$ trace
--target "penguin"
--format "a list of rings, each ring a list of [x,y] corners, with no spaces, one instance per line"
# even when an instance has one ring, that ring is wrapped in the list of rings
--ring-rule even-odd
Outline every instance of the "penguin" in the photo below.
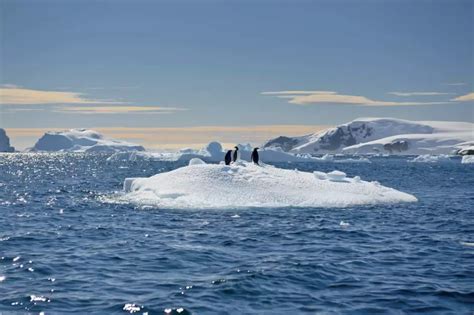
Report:
[[[236,146],[234,147],[235,149],[233,153],[233,155],[232,162],[236,162],[238,158],[238,147]]]
[[[255,149],[254,147],[252,154],[251,153],[251,158],[252,162],[256,164],[257,165],[259,165],[259,155],[257,151],[259,149],[257,146]]]
[[[232,150],[228,150],[226,154],[224,159],[225,163],[225,165],[229,165],[231,163],[232,159]]]

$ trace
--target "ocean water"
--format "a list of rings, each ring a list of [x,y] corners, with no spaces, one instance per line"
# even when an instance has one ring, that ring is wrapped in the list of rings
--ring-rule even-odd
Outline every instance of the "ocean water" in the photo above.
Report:
[[[384,185],[414,194],[420,202],[407,204],[355,207],[342,209],[308,208],[217,210],[181,210],[138,208],[133,205],[104,202],[120,193],[124,178],[149,176],[183,166],[173,162],[107,162],[105,155],[63,154],[2,154],[0,162],[0,313],[43,313],[153,314],[473,314],[474,308],[474,165],[462,165],[459,160],[440,163],[408,163],[406,158],[372,158],[372,163],[347,163],[277,164],[281,167],[309,171],[329,171],[337,169],[366,180],[376,180]]]

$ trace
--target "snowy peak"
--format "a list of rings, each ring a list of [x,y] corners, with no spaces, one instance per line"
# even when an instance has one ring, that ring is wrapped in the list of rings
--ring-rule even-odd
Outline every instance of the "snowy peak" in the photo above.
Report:
[[[32,150],[33,151],[52,151],[75,152],[109,152],[132,151],[144,151],[145,149],[141,146],[123,141],[105,138],[103,135],[96,131],[87,129],[70,129],[70,130],[58,132],[47,132],[37,141]]]
[[[2,128],[0,128],[0,152],[13,152],[15,151],[14,147],[10,146],[10,140],[6,133],[6,131]]]
[[[473,124],[469,123],[443,122],[420,122],[389,118],[359,118],[348,123],[337,126],[318,133],[299,137],[288,137],[282,136],[268,141],[264,146],[267,148],[280,148],[285,151],[289,151],[295,153],[302,153],[319,154],[343,152],[348,153],[370,153],[382,152],[391,154],[397,152],[408,152],[412,146],[408,139],[402,138],[399,139],[394,136],[411,135],[418,135],[417,140],[422,139],[433,134],[450,133],[450,137],[456,139],[454,144],[471,140],[469,137],[469,129],[472,137]],[[390,141],[386,141],[372,151],[366,148],[361,152],[357,150],[347,151],[346,148],[356,148],[365,143],[369,143],[390,137]]]

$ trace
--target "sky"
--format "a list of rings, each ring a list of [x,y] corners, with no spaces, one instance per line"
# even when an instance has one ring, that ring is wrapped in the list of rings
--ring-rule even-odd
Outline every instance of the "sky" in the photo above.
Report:
[[[20,148],[31,146],[44,131],[79,127],[101,129],[106,135],[117,136],[155,148],[195,147],[210,141],[262,143],[268,136],[305,134],[361,117],[393,117],[414,120],[474,121],[474,1],[448,0],[429,1],[387,0],[283,1],[257,0],[205,1],[81,0],[61,1],[29,0],[0,0],[0,127],[6,128],[13,145]]]

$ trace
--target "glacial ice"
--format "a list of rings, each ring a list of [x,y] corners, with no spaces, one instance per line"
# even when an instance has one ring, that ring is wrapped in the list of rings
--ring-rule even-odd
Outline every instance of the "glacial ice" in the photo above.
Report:
[[[211,142],[205,148],[198,150],[188,148],[182,149],[177,152],[116,152],[106,160],[110,162],[125,161],[173,161],[188,162],[196,157],[208,163],[218,163],[224,160],[226,151],[219,142]],[[334,155],[326,155],[320,158],[312,156],[308,154],[295,154],[282,151],[280,148],[271,148],[267,149],[259,149],[260,160],[264,163],[309,162],[323,162],[346,163],[372,163],[369,159],[364,157],[354,158],[335,158]],[[239,144],[239,159],[246,161],[250,161],[253,148],[248,144]]]
[[[381,185],[376,182],[361,181],[359,177],[353,178],[347,177],[344,173],[336,171],[327,174],[322,172],[314,173],[283,169],[267,165],[260,166],[246,162],[240,161],[229,166],[221,164],[202,164],[185,166],[172,171],[158,174],[148,178],[140,178],[126,179],[124,183],[124,194],[119,198],[121,202],[130,202],[138,205],[162,208],[185,209],[217,208],[280,207],[344,207],[369,204],[386,204],[402,202],[413,202],[417,201],[416,197]]]
[[[142,146],[119,140],[105,138],[103,135],[96,131],[85,129],[70,129],[70,130],[58,132],[47,132],[39,139],[31,150],[32,151],[47,151],[76,152],[87,152],[91,153],[95,152],[110,153],[124,151],[142,151],[146,150]]]
[[[462,159],[461,163],[464,164],[470,164],[474,163],[474,155],[466,155],[462,157]]]
[[[474,124],[466,122],[422,121],[413,121],[390,118],[359,118],[352,121],[317,133],[295,137],[282,136],[269,140],[264,144],[264,148],[280,148],[288,152],[297,153],[323,154],[328,153],[363,154],[375,154],[384,153],[410,155],[421,154],[452,154],[474,143],[473,134]]]
[[[437,155],[432,155],[427,154],[423,155],[420,155],[416,157],[411,160],[408,160],[408,162],[428,163],[448,162],[452,162],[451,158],[450,160],[450,155],[443,155],[445,154]]]

